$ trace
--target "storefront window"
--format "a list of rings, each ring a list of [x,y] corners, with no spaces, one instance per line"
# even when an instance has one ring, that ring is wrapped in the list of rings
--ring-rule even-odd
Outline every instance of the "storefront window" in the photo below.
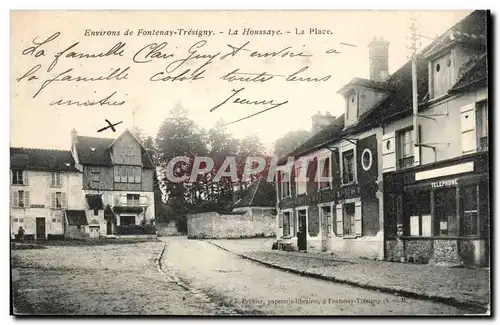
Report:
[[[431,236],[431,220],[430,197],[430,191],[424,192],[415,192],[405,196],[403,206],[404,215],[407,222],[407,227],[405,233],[406,235],[415,236],[422,236],[427,237]]]
[[[343,210],[344,235],[355,235],[355,204],[353,203],[347,203],[343,205],[344,212]]]
[[[436,218],[436,225],[435,223],[436,231],[435,235],[442,236],[458,236],[457,221],[456,196],[456,188],[451,188],[449,189],[444,189],[436,190],[435,194]]]
[[[465,187],[461,189],[461,199],[462,203],[463,211],[461,211],[462,220],[461,225],[461,234],[465,236],[478,236],[478,219],[479,215],[478,210],[478,196],[477,185]]]

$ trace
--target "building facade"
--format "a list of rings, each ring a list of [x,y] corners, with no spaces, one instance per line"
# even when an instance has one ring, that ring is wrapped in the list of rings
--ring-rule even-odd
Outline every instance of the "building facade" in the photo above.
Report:
[[[52,235],[63,235],[65,231],[66,210],[81,210],[84,205],[82,190],[82,176],[75,166],[75,162],[70,151],[22,148],[10,148],[11,196],[11,205],[10,209],[11,221],[11,235],[17,235],[20,227],[24,229],[25,238],[40,239],[45,239]]]
[[[420,84],[426,94],[420,101],[417,114],[402,113],[384,124],[383,147],[383,162],[385,207],[386,259],[417,263],[441,263],[457,265],[489,265],[490,224],[488,130],[488,93],[486,49],[486,13],[476,11],[439,38],[437,43],[424,51],[419,59],[423,79],[428,82]]]
[[[72,142],[72,147],[71,151],[75,161],[75,165],[82,175],[82,187],[85,198],[85,210],[90,224],[99,224],[99,235],[108,235],[117,233],[117,227],[144,224],[150,223],[154,216],[154,196],[153,192],[154,172],[154,166],[147,152],[138,140],[127,130],[115,139],[78,136],[74,129],[71,134]]]
[[[299,250],[328,250],[338,254],[419,263],[449,263],[483,265],[488,264],[489,246],[489,185],[487,71],[485,36],[487,17],[486,11],[475,11],[427,46],[418,57],[416,70],[417,82],[418,113],[413,113],[413,66],[409,61],[390,76],[388,72],[388,43],[376,38],[370,45],[370,79],[355,78],[339,91],[346,100],[345,113],[289,155],[294,157],[290,168],[279,174],[277,180],[277,236],[278,242],[291,243]],[[306,182],[298,182],[298,176],[302,173],[311,176],[315,174],[332,177],[332,181],[327,183],[311,178]],[[301,160],[312,161],[305,166]],[[282,167],[287,163],[283,158]]]

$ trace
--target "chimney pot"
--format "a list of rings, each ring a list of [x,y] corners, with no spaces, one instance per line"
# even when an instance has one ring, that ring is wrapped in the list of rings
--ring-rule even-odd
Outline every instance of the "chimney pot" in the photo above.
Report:
[[[382,37],[378,38],[374,36],[374,40],[368,45],[369,49],[369,61],[370,75],[370,79],[376,81],[385,81],[389,75],[388,70],[388,50],[389,42],[384,41]]]

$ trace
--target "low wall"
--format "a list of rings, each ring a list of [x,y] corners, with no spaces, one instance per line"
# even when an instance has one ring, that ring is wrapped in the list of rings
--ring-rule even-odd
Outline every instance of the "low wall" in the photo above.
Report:
[[[211,212],[188,215],[187,221],[188,225],[188,238],[196,239],[197,238],[208,238],[212,239],[219,238],[241,238],[264,237],[271,237],[275,236],[275,216],[271,214],[271,208],[241,208],[231,214],[219,214],[215,212]]]

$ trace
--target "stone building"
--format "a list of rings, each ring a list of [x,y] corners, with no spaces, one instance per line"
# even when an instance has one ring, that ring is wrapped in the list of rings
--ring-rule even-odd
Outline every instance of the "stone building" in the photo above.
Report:
[[[11,196],[10,214],[11,218],[11,235],[17,235],[19,227],[23,228],[26,239],[46,239],[50,236],[62,236],[65,231],[66,210],[83,210],[84,205],[81,174],[75,166],[75,162],[70,151],[47,149],[17,148],[10,148]]]
[[[82,174],[82,186],[85,197],[85,210],[90,224],[99,225],[99,235],[115,234],[117,226],[139,225],[144,222],[149,223],[154,217],[154,196],[153,191],[154,165],[146,150],[128,129],[115,139],[78,136],[76,130],[72,130],[71,135],[72,143],[71,152],[75,161],[75,166]]]

